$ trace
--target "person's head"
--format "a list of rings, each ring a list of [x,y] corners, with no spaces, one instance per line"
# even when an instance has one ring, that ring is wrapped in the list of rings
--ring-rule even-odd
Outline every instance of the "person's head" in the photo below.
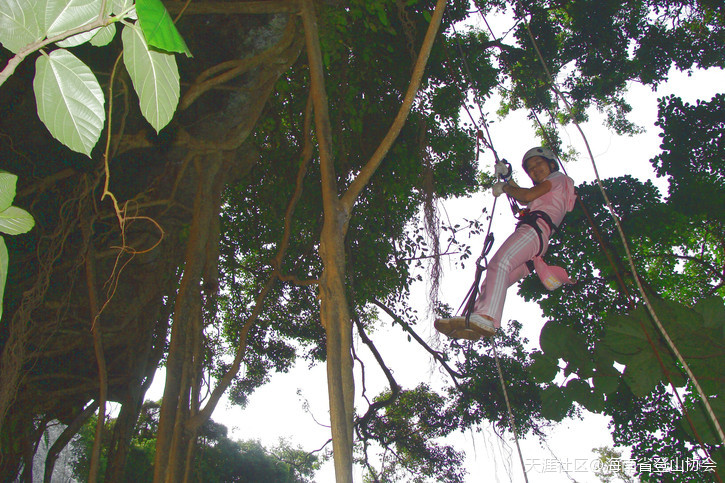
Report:
[[[526,172],[535,184],[542,183],[552,172],[560,170],[555,155],[552,150],[544,147],[535,147],[528,150],[523,157],[522,166]]]

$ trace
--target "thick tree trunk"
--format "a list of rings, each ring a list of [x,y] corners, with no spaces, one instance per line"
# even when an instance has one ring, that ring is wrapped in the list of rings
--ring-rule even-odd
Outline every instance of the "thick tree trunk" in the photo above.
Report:
[[[352,482],[352,465],[354,406],[354,385],[352,347],[352,327],[346,292],[344,239],[346,230],[347,217],[335,207],[328,207],[336,212],[337,216],[327,217],[321,238],[320,253],[324,267],[319,287],[321,303],[321,320],[326,330],[327,366],[327,376],[336,482]]]
[[[312,0],[302,0],[302,12],[308,59],[310,66],[311,92],[313,101],[316,131],[319,145],[324,219],[320,247],[320,255],[324,267],[319,286],[319,294],[321,301],[321,320],[326,332],[328,390],[336,482],[341,483],[352,483],[353,449],[354,391],[351,323],[345,290],[345,257],[344,242],[350,212],[340,203],[331,146],[332,142],[327,97],[323,72],[316,16]]]

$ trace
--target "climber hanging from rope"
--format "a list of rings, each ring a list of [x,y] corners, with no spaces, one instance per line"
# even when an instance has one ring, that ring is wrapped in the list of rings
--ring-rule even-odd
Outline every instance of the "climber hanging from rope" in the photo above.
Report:
[[[482,268],[487,272],[478,294],[477,280],[472,288],[464,317],[436,319],[434,326],[440,332],[452,338],[478,339],[482,336],[492,336],[500,326],[507,289],[512,285],[535,270],[547,290],[553,290],[564,284],[574,283],[563,268],[547,265],[542,258],[548,247],[549,237],[561,223],[566,213],[572,210],[576,196],[572,179],[560,171],[554,152],[544,147],[536,147],[527,151],[523,157],[522,166],[534,184],[531,188],[521,188],[511,178],[510,165],[500,161],[496,162],[495,173],[502,181],[496,182],[492,189],[495,198],[505,193],[515,206],[517,201],[528,206],[517,215],[519,220],[514,231],[501,246],[487,265]]]

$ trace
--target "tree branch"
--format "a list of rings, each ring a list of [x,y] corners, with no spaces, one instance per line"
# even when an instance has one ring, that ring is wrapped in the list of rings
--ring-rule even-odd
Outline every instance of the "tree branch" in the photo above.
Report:
[[[320,43],[316,17],[312,0],[302,0],[302,8],[301,15],[304,27],[310,75],[310,86],[314,109],[315,128],[317,136],[321,169],[323,203],[329,207],[331,202],[338,209],[338,198],[335,173],[333,163],[331,126],[329,116],[328,98],[326,93],[322,57],[320,49]],[[332,216],[331,210],[325,209],[325,216]]]
[[[231,60],[216,65],[206,70],[199,75],[192,86],[188,89],[179,103],[179,111],[185,110],[198,98],[203,94],[213,88],[245,73],[279,55],[293,43],[296,31],[294,19],[290,19],[287,23],[283,34],[279,41],[262,52],[249,58]]]
[[[373,417],[377,410],[389,405],[393,403],[398,397],[400,393],[400,387],[397,383],[382,357],[370,338],[366,334],[357,314],[353,312],[353,318],[360,337],[364,344],[367,345],[387,379],[392,393],[386,398],[370,404],[365,414],[356,422],[356,426],[360,427],[364,434],[368,432],[365,429],[369,420]]]
[[[457,388],[460,388],[457,379],[464,377],[462,375],[451,368],[444,359],[439,351],[436,351],[432,348],[412,329],[408,323],[403,320],[389,308],[384,304],[376,299],[372,302],[380,308],[402,326],[406,332],[407,332],[440,363],[449,374]]]
[[[60,34],[50,37],[45,38],[29,44],[18,52],[8,62],[5,67],[0,73],[0,86],[13,74],[17,67],[27,56],[36,51],[41,49],[46,46],[74,35],[90,31],[97,28],[104,27],[120,19],[117,17],[108,17],[98,16],[100,17],[82,26],[68,30]]]

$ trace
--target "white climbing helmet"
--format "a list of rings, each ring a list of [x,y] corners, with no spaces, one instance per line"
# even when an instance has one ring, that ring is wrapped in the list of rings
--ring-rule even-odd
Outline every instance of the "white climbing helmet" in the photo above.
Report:
[[[524,155],[522,161],[522,166],[526,172],[526,161],[531,158],[537,156],[541,156],[549,161],[550,167],[552,172],[559,170],[559,166],[556,160],[556,156],[552,150],[548,148],[539,146],[529,149]]]

